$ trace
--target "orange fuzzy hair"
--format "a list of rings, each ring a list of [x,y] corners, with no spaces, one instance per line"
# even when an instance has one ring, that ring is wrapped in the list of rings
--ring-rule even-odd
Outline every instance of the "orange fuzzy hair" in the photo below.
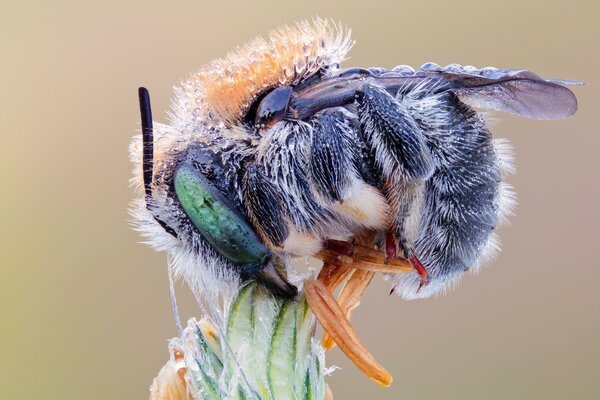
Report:
[[[258,37],[231,52],[224,58],[215,60],[202,68],[182,85],[195,106],[211,119],[230,127],[239,124],[241,117],[246,113],[255,97],[265,90],[276,86],[296,84],[318,71],[321,67],[342,62],[354,42],[350,39],[350,31],[329,20],[317,18],[311,22],[307,21],[301,22],[291,27],[287,26],[271,31],[266,39]]]

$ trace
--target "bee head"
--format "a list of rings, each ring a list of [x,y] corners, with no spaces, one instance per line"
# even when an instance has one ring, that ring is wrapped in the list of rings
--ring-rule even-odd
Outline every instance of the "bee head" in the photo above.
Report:
[[[153,124],[146,91],[140,91],[143,120],[143,140],[135,139],[131,147],[131,158],[135,165],[134,181],[141,195],[132,208],[135,224],[153,247],[170,252],[175,272],[183,275],[192,286],[197,286],[198,281],[204,288],[212,283],[185,265],[205,265],[218,275],[217,280],[226,281],[214,260],[226,258],[228,245],[214,242],[228,236],[220,231],[209,231],[215,227],[207,222],[208,217],[215,219],[224,218],[237,221],[235,226],[243,228],[250,239],[247,248],[253,259],[248,263],[253,269],[263,265],[258,261],[271,257],[248,227],[244,225],[243,211],[237,197],[235,165],[240,165],[252,133],[259,127],[268,127],[285,117],[293,88],[343,61],[352,44],[348,31],[329,20],[317,19],[271,31],[266,38],[258,38],[201,68],[178,87],[172,104],[171,125]],[[221,212],[206,216],[195,214],[198,198],[209,200],[223,208]],[[239,250],[234,256],[229,256],[235,263]],[[206,245],[206,239],[212,239],[211,246]],[[293,292],[288,286],[284,291]]]

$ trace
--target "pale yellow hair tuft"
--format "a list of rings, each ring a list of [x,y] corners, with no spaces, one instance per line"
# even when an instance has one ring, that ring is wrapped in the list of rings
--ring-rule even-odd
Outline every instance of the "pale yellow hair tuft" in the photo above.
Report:
[[[226,57],[214,60],[209,64],[203,67],[183,85],[194,90],[194,105],[212,119],[229,127],[239,124],[241,118],[248,110],[254,98],[262,92],[275,86],[296,84],[313,74],[323,67],[342,62],[353,44],[349,30],[331,20],[318,18],[311,21],[300,22],[293,26],[284,26],[270,32],[266,38],[258,37],[229,53]]]

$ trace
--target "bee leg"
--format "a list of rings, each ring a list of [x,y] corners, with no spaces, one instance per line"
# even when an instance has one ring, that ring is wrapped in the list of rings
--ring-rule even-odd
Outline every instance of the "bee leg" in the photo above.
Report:
[[[389,265],[384,263],[384,257],[381,252],[367,246],[372,240],[362,240],[358,238],[356,243],[343,242],[331,240],[325,243],[325,248],[317,256],[323,260],[324,264],[316,280],[305,281],[305,293],[308,304],[324,329],[322,344],[326,350],[331,349],[337,344],[350,360],[370,378],[382,386],[389,386],[392,380],[391,376],[373,357],[361,343],[351,325],[350,320],[353,310],[359,305],[361,298],[377,272],[388,273],[406,273],[413,269],[406,260],[392,259]],[[341,283],[342,288],[336,301],[332,294]]]
[[[422,287],[428,285],[430,280],[429,272],[416,255],[413,248],[405,242],[401,246],[405,255],[405,257],[411,264],[420,277],[420,282],[417,291]],[[391,232],[387,232],[386,235],[385,251],[386,255],[386,263],[397,258],[396,236]]]
[[[280,193],[276,190],[274,186],[264,175],[258,165],[254,164],[250,164],[247,168],[246,173],[242,182],[242,189],[244,206],[253,225],[257,230],[262,238],[273,246],[278,247],[282,247],[283,243],[287,237],[289,232],[287,224],[285,222],[283,206],[284,202]]]
[[[404,253],[405,259],[409,261],[412,266],[414,271],[419,275],[419,284],[416,291],[418,292],[422,287],[427,286],[430,282],[430,274],[428,270],[425,265],[421,262],[419,258],[416,254],[413,246],[405,242],[400,242]]]
[[[394,213],[393,230],[386,234],[385,251],[387,259],[397,258],[397,241],[421,278],[420,287],[427,284],[428,272],[412,250],[416,228],[412,216],[419,213],[418,207],[421,203],[424,183],[434,172],[434,159],[428,146],[425,133],[406,105],[396,99],[384,89],[373,85],[366,85],[357,95],[358,112],[362,130],[368,143],[373,149],[376,162],[387,181],[383,189]]]
[[[395,239],[394,235],[390,232],[386,233],[385,243],[385,247],[386,263],[391,259],[393,259],[397,258],[397,251]]]
[[[347,256],[351,257],[354,252],[354,243],[350,242],[341,241],[335,240],[330,239],[325,242],[323,247],[325,251],[326,250],[331,252],[337,255],[343,256]]]
[[[409,256],[409,260],[420,277],[420,282],[418,287],[417,292],[424,286],[428,285],[430,281],[430,276],[428,271],[415,254],[414,253]]]
[[[352,316],[353,310],[358,307],[363,296],[367,288],[370,284],[375,275],[375,272],[362,269],[350,269],[350,276],[341,288],[337,301],[349,322]],[[327,350],[331,349],[335,346],[335,342],[327,332],[324,332],[322,343],[323,347]]]
[[[323,283],[329,292],[334,292],[339,285],[344,281],[353,270],[347,263],[341,263],[333,257],[325,257],[322,267],[317,278],[321,282]]]
[[[339,225],[334,212],[330,207],[325,207],[313,187],[309,161],[313,128],[307,123],[295,121],[280,121],[264,132],[257,153],[255,163],[272,195],[279,198],[275,205],[279,204],[281,217],[279,222],[286,223],[288,232],[280,247],[284,253],[293,257],[311,256],[320,250],[322,242],[321,233],[323,226],[335,227]],[[272,209],[268,205],[274,202],[265,202],[266,207],[255,207],[251,199],[247,199],[246,204],[247,209],[262,209],[264,213],[268,215],[272,213]],[[257,195],[261,197],[262,183],[256,186]],[[258,215],[256,220],[258,225],[262,223]]]
[[[350,145],[351,128],[345,119],[342,111],[334,110],[329,110],[318,114],[310,121],[314,128],[313,131],[310,158],[310,168],[312,181],[317,192],[325,199],[332,202],[336,201],[340,202],[344,200],[345,195],[351,184],[351,180],[357,175],[354,171],[353,161],[358,157],[355,151],[355,146]]]
[[[393,379],[390,373],[376,361],[359,339],[343,311],[329,289],[320,280],[308,280],[304,282],[305,296],[310,308],[326,332],[330,335],[333,340],[356,366],[371,379],[380,385],[386,387],[391,385]]]
[[[367,84],[357,94],[357,108],[362,131],[368,144],[373,148],[376,166],[380,168],[386,180],[398,173],[409,181],[415,181],[427,179],[433,173],[434,167],[433,158],[426,142],[426,137],[420,126],[403,104],[398,101],[383,88]]]
[[[371,182],[367,166],[363,159],[364,139],[361,138],[358,118],[347,110],[342,108],[335,108],[322,111],[315,115],[310,122],[313,126],[312,139],[308,164],[310,173],[311,185],[324,207],[334,211],[339,220],[338,226],[344,226],[350,231],[355,231],[357,226],[372,229],[380,229],[385,226],[388,207],[386,200],[378,189]]]

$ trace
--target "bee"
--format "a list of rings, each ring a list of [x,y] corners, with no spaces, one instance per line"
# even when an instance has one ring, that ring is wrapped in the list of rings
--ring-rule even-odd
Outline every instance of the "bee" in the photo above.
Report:
[[[348,31],[328,20],[319,19],[272,31],[266,39],[258,38],[200,69],[176,88],[168,125],[152,123],[148,90],[141,88],[142,135],[135,137],[130,150],[140,195],[132,208],[137,227],[155,248],[168,251],[170,266],[197,291],[211,291],[226,284],[256,280],[279,296],[294,297],[298,291],[287,276],[291,259],[327,253],[350,257],[358,243],[382,254],[382,264],[404,257],[414,267],[411,273],[391,275],[394,291],[406,299],[428,297],[444,291],[467,271],[475,269],[498,248],[494,229],[503,222],[514,204],[514,194],[503,178],[512,170],[510,148],[505,140],[492,138],[481,111],[497,110],[535,119],[558,119],[574,114],[578,104],[566,81],[544,79],[528,71],[453,65],[443,67],[429,63],[417,69],[402,65],[391,69],[339,67],[353,44]]]

